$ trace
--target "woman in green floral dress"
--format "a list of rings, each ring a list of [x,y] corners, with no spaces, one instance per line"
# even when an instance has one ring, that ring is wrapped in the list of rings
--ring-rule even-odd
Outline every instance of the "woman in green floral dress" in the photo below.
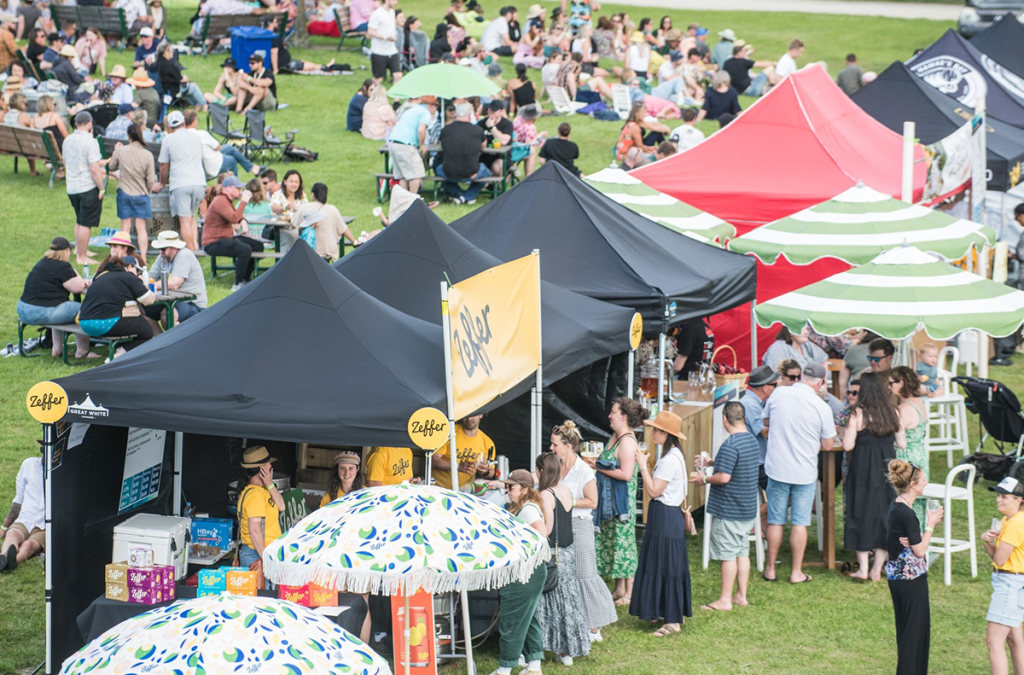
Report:
[[[896,458],[911,462],[923,470],[926,480],[929,478],[929,461],[926,439],[928,428],[928,418],[926,405],[919,396],[922,386],[921,382],[916,373],[909,367],[899,366],[891,370],[889,382],[890,388],[898,397],[900,401],[898,411],[908,441],[904,450],[896,448]],[[919,498],[914,501],[913,509],[922,527],[926,520],[926,499]]]
[[[624,522],[617,517],[602,523],[596,539],[598,571],[604,577],[614,578],[615,584],[613,594],[616,604],[628,606],[630,602],[634,575],[637,569],[638,557],[636,535],[636,498],[638,479],[638,472],[634,454],[637,448],[637,441],[633,429],[641,425],[645,417],[644,411],[638,402],[627,397],[622,397],[616,400],[608,417],[613,435],[599,459],[618,462],[618,469],[602,469],[595,466],[594,460],[587,460],[597,471],[612,479],[626,482],[628,487],[629,516]]]

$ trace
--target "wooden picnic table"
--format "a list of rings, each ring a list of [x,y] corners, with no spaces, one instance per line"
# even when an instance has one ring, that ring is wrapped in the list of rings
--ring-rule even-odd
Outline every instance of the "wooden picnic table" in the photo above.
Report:
[[[482,149],[481,154],[489,155],[496,159],[500,158],[504,159],[512,150],[512,145],[507,145],[496,147],[488,145]],[[508,161],[503,161],[501,181],[501,193],[505,192],[508,188],[508,184],[509,180],[512,175],[513,164]],[[384,145],[378,148],[378,152],[383,156],[384,164],[384,173],[391,174],[392,170],[389,150],[388,145]],[[437,152],[442,150],[440,143],[433,143],[426,146],[429,153]]]
[[[156,293],[155,304],[161,304],[166,308],[167,324],[167,331],[174,326],[174,314],[173,309],[177,303],[191,301],[197,299],[196,295],[175,290],[169,290]],[[159,281],[154,283],[159,288]]]
[[[279,215],[262,217],[246,217],[245,220],[249,225],[268,226],[274,228],[274,240],[275,252],[281,252],[280,228],[287,228],[291,226],[291,221],[290,217],[286,220],[282,220]]]

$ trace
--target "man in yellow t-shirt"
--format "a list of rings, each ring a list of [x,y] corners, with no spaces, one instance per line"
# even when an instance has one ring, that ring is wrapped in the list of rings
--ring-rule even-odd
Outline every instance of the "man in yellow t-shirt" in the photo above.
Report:
[[[493,441],[478,428],[483,415],[475,415],[459,421],[456,427],[456,444],[458,463],[458,489],[464,489],[466,485],[475,480],[484,480],[493,479],[495,475],[495,468],[487,465],[487,461],[495,459],[495,447]],[[432,475],[437,485],[441,487],[451,489],[452,485],[450,451],[450,445],[446,443],[432,455]]]
[[[412,452],[410,448],[388,447],[382,447],[376,448],[367,461],[367,483],[369,487],[400,484],[405,481],[418,482],[418,480],[413,478],[412,465]]]

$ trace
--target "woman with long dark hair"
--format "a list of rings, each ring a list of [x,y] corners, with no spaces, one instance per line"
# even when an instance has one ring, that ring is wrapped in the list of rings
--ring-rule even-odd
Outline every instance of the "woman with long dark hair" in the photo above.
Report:
[[[920,466],[900,459],[889,462],[887,480],[897,493],[887,512],[886,546],[888,558],[886,573],[894,608],[898,656],[896,675],[926,675],[928,668],[930,633],[930,611],[927,574],[927,552],[933,529],[943,516],[942,509],[928,513],[924,533],[911,505],[922,495],[928,483]]]
[[[793,359],[797,361],[801,368],[809,361],[824,363],[828,360],[828,355],[809,339],[810,327],[805,325],[801,331],[794,333],[784,326],[779,330],[775,340],[765,352],[762,363],[779,372],[780,363],[786,359]]]
[[[346,237],[351,244],[355,245],[355,239],[337,208],[327,203],[328,189],[324,183],[315,183],[311,189],[312,201],[300,205],[294,213],[291,224],[294,232],[306,227],[312,227],[315,231],[315,249],[318,254],[330,263],[339,257],[339,242],[341,237]]]
[[[640,101],[633,104],[622,129],[616,147],[616,160],[630,170],[635,167],[643,155],[653,153],[656,147],[645,145],[643,139],[644,135],[642,126],[646,113],[644,102]]]
[[[357,453],[350,451],[342,451],[336,457],[336,471],[332,473],[328,481],[327,490],[319,506],[323,507],[339,498],[364,487],[364,480],[360,468],[361,460]]]
[[[906,366],[898,366],[890,371],[888,383],[891,390],[899,399],[898,412],[906,437],[906,448],[896,448],[896,458],[912,463],[921,468],[926,480],[930,478],[927,446],[928,420],[927,404],[917,394],[922,386],[917,374],[914,370]],[[926,516],[926,500],[920,499],[912,505],[919,522],[924,523]]]
[[[906,436],[896,409],[891,400],[887,384],[882,382],[876,373],[867,373],[860,378],[860,394],[844,434],[843,447],[849,453],[849,467],[846,479],[846,502],[844,545],[847,549],[856,551],[859,568],[848,575],[854,579],[879,581],[886,558],[886,520],[889,506],[896,495],[887,479],[887,468],[890,461],[896,459],[895,446],[906,447]],[[869,558],[873,550],[876,557],[869,570]]]
[[[665,621],[653,634],[658,638],[680,633],[686,617],[692,617],[691,588],[686,537],[687,523],[681,507],[686,498],[688,477],[680,444],[685,438],[681,431],[682,419],[669,411],[661,411],[655,419],[643,422],[651,428],[653,444],[663,446],[652,475],[649,466],[650,454],[638,451],[635,458],[641,469],[644,489],[650,498],[647,523],[637,567],[629,613],[645,621]]]
[[[580,599],[579,585],[576,578],[576,556],[571,514],[574,501],[570,489],[561,484],[561,465],[557,456],[552,453],[543,453],[537,457],[535,466],[538,477],[538,490],[544,505],[545,524],[549,531],[549,543],[558,568],[558,577],[556,587],[543,595],[538,605],[537,614],[543,635],[544,650],[557,654],[562,665],[573,665],[573,657],[589,656],[590,646],[589,632]]]

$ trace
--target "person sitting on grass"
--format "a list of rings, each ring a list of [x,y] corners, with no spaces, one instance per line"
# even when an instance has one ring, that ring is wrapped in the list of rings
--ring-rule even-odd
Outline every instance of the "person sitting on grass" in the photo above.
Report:
[[[675,142],[679,153],[697,145],[705,139],[703,132],[696,128],[695,124],[698,116],[698,111],[692,108],[686,108],[682,113],[683,124],[673,130],[670,134],[668,140]]]
[[[542,164],[549,160],[555,161],[563,166],[577,177],[581,176],[581,172],[574,162],[580,157],[578,144],[570,140],[571,132],[571,126],[566,121],[557,126],[558,137],[545,142],[541,148],[538,156]]]
[[[208,103],[216,103],[231,108],[237,104],[238,81],[241,75],[236,62],[233,58],[228,57],[221,64],[222,71],[212,91],[203,95]]]
[[[159,59],[157,63],[157,71],[159,79],[165,93],[182,100],[197,110],[205,111],[207,107],[206,99],[196,83],[190,81],[187,75],[182,72],[182,66],[176,61],[174,46],[167,42],[159,53]]]
[[[45,501],[43,461],[42,456],[26,458],[22,463],[16,478],[16,491],[11,507],[0,528],[0,571],[6,570],[13,571],[23,562],[43,552],[45,548]],[[42,451],[43,441],[38,441]]]
[[[255,108],[263,112],[277,110],[276,84],[273,74],[265,66],[263,56],[258,52],[249,56],[250,73],[239,78],[238,83],[238,92],[236,106],[236,113],[243,114]]]
[[[731,77],[727,71],[720,71],[714,75],[712,87],[708,89],[705,95],[705,100],[697,119],[698,123],[704,119],[717,120],[722,115],[726,113],[738,115],[742,110],[739,104],[737,91],[731,86]]]
[[[757,439],[746,430],[744,405],[732,400],[723,407],[723,426],[728,436],[713,460],[706,460],[699,454],[695,459],[696,471],[691,474],[690,482],[711,485],[706,509],[713,516],[710,539],[711,558],[722,562],[722,580],[720,597],[716,601],[703,605],[700,609],[730,611],[734,604],[747,607],[747,590],[750,570],[749,537],[758,516],[758,469],[760,457],[760,447]],[[715,472],[708,477],[701,469],[712,466]],[[733,595],[734,582],[737,590]]]

